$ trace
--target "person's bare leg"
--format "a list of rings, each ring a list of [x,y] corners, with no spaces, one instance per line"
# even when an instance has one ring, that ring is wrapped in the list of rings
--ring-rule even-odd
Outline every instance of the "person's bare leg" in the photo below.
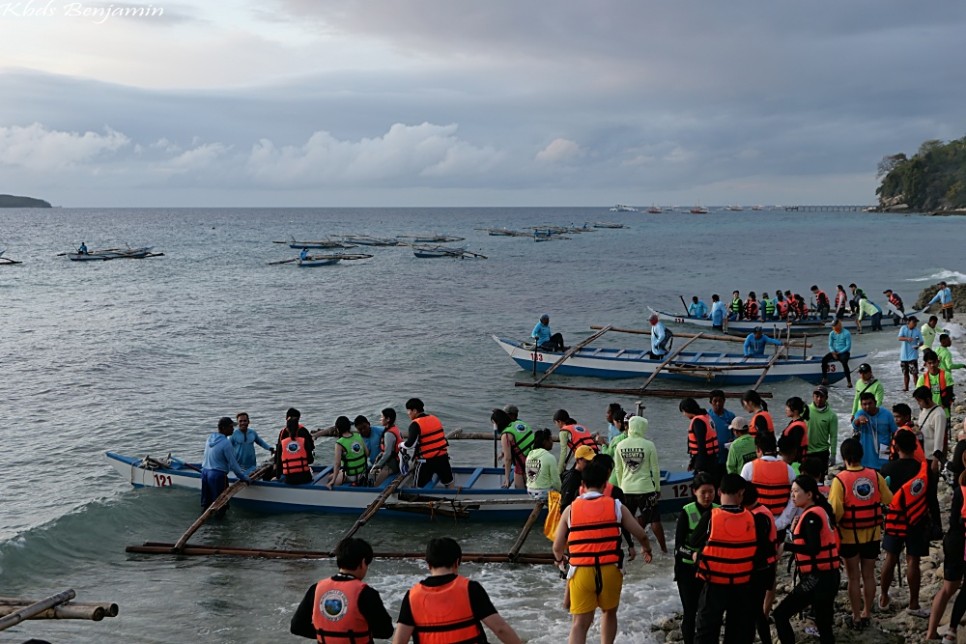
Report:
[[[853,620],[858,621],[861,616],[862,589],[860,586],[862,580],[862,576],[860,572],[860,566],[859,555],[845,559],[845,566],[848,583],[847,591],[851,608]]]
[[[572,625],[570,633],[569,644],[585,644],[588,630],[592,624],[594,616],[594,611],[593,612],[578,614],[572,616]]]
[[[601,644],[611,644],[615,641],[618,627],[617,608],[607,610],[602,609],[601,624]]]
[[[961,585],[961,580],[957,581],[944,580],[943,585],[934,597],[932,604],[929,621],[927,629],[927,639],[939,639],[938,629],[941,620],[950,600]]]

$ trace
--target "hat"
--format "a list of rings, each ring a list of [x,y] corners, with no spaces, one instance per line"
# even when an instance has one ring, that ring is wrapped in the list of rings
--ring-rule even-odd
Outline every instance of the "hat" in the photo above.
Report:
[[[657,314],[653,314],[648,318],[650,323],[655,323],[659,320],[659,316]]]
[[[753,329],[753,333],[762,333],[762,327],[760,326],[755,326]]]
[[[827,398],[829,394],[827,387],[819,385],[813,390],[813,394],[818,394],[823,396]]]
[[[227,427],[235,427],[235,421],[229,417],[222,417],[218,422],[218,428],[221,429]]]
[[[859,365],[858,370],[859,373],[868,373],[872,371],[872,370],[871,366],[867,363],[863,363]]]
[[[575,459],[581,459],[590,461],[593,460],[597,453],[590,447],[586,445],[582,445],[576,449],[574,453]]]
[[[548,314],[545,313],[540,316],[540,321],[549,321],[550,317]]]
[[[749,423],[747,419],[740,416],[736,416],[729,425],[729,428],[732,429],[744,430],[749,428]]]

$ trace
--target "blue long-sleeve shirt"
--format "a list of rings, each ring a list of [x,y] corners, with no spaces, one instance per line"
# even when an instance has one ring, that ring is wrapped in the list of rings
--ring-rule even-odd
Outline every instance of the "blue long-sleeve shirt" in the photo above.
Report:
[[[939,290],[936,294],[929,302],[926,306],[936,303],[947,304],[952,301],[951,289],[948,287]]]
[[[713,326],[722,326],[725,313],[725,309],[724,304],[720,301],[713,302],[710,315]]]
[[[756,338],[754,333],[750,333],[746,338],[744,342],[744,355],[747,357],[760,357],[764,355],[766,345],[771,345],[782,346],[781,342],[764,334],[760,338]]]
[[[851,351],[852,341],[851,334],[848,330],[843,328],[842,333],[836,333],[834,330],[829,333],[828,342],[829,351],[833,353],[843,353]]]
[[[707,306],[703,301],[699,300],[698,302],[692,302],[688,308],[688,312],[690,317],[697,318],[704,318],[707,313]]]
[[[667,353],[667,351],[659,346],[666,339],[666,329],[662,322],[659,321],[651,327],[651,352],[656,355],[663,355]]]
[[[537,345],[541,345],[550,341],[552,333],[550,327],[542,322],[538,322],[531,333],[531,337],[535,337]]]
[[[228,437],[218,432],[214,432],[207,438],[202,465],[202,470],[218,470],[226,473],[230,471],[235,473],[240,480],[248,481],[248,477],[236,458],[231,442]]]
[[[891,412],[883,407],[879,407],[876,415],[870,415],[861,409],[856,412],[852,425],[853,431],[857,432],[863,448],[863,457],[861,462],[863,466],[878,469],[888,461],[888,448],[891,443],[893,435],[897,430],[896,422]],[[864,423],[858,423],[860,418],[866,418],[870,422]],[[880,459],[880,454],[885,457]]]
[[[250,428],[244,432],[239,428],[235,428],[229,440],[231,441],[235,456],[242,468],[250,472],[257,464],[254,447],[256,444],[266,450],[271,451],[271,446],[261,439],[255,430]]]

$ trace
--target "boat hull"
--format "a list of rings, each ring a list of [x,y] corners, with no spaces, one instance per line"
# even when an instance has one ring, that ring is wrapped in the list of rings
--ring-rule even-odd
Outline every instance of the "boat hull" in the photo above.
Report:
[[[733,386],[748,386],[756,384],[772,356],[747,358],[739,354],[728,354],[716,352],[683,352],[657,374],[659,379],[698,382],[706,385]],[[649,358],[646,349],[591,348],[587,347],[576,352],[555,370],[554,374],[612,379],[645,378],[653,374],[663,361]],[[799,378],[817,385],[822,379],[821,358],[814,356],[803,359],[781,359],[773,364],[765,376],[765,383],[794,378]],[[531,347],[510,339],[493,336],[498,345],[524,370],[532,371],[536,355],[536,371],[546,372],[564,354],[557,352],[534,352]],[[830,363],[829,382],[836,382],[846,377],[842,371]],[[865,356],[857,355],[852,360],[860,361]]]
[[[152,255],[151,251],[153,247],[140,247],[142,248],[122,249],[113,249],[94,251],[87,253],[67,253],[67,257],[72,261],[104,261],[116,259],[142,259]]]
[[[426,517],[413,512],[425,508],[428,500],[439,500],[443,509],[456,507],[466,511],[470,520],[525,520],[533,510],[534,502],[526,491],[500,488],[504,469],[453,466],[457,487],[451,490],[432,483],[422,488],[402,488],[387,501],[391,506],[380,511],[388,516],[404,518]],[[256,481],[245,487],[232,498],[232,504],[268,513],[304,512],[359,515],[390,484],[391,478],[378,487],[357,487],[339,486],[329,491],[324,484],[331,471],[330,467],[314,467],[313,483],[294,487],[275,481]],[[135,487],[177,488],[201,491],[201,474],[189,466],[147,468],[142,459],[106,451],[105,456],[118,473]],[[663,514],[674,514],[691,500],[690,484],[693,477],[689,472],[672,473],[663,471],[659,511]],[[409,510],[406,499],[418,497],[421,501],[409,502]],[[498,504],[486,505],[485,501],[498,501]]]
[[[300,267],[309,267],[328,266],[336,264],[340,261],[339,259],[328,258],[324,259],[307,259],[303,260],[301,259],[297,260],[297,265]]]

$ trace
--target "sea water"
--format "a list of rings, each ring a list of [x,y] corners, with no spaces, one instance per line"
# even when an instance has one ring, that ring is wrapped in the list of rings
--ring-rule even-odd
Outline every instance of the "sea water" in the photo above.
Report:
[[[32,621],[5,632],[5,637],[98,642],[292,642],[287,623],[308,585],[333,571],[332,562],[127,555],[124,546],[150,540],[173,542],[199,514],[197,495],[179,490],[134,490],[105,462],[104,450],[197,460],[219,417],[246,410],[263,438],[273,443],[288,407],[296,406],[309,427],[329,426],[338,415],[378,417],[381,408],[393,405],[402,419],[405,399],[419,396],[447,427],[488,431],[490,409],[512,402],[535,427],[552,427],[552,412],[561,407],[591,429],[604,431],[604,409],[613,400],[632,411],[637,399],[584,392],[513,387],[529,378],[492,342],[491,334],[524,339],[543,312],[570,345],[591,334],[590,324],[645,327],[648,306],[679,312],[681,296],[744,293],[791,289],[808,297],[812,283],[834,296],[835,285],[856,282],[882,306],[882,289],[893,288],[911,305],[925,284],[963,278],[960,252],[966,219],[863,213],[716,212],[711,215],[612,213],[603,208],[451,209],[69,209],[0,211],[0,245],[24,265],[0,268],[0,436],[0,595],[40,597],[73,587],[80,601],[116,601],[121,616],[101,623]],[[467,564],[463,571],[484,584],[498,608],[523,637],[534,642],[560,642],[569,632],[560,579],[551,568]],[[312,239],[352,233],[389,236],[429,232],[463,236],[468,249],[488,256],[488,260],[416,259],[408,247],[353,249],[374,254],[373,259],[311,269],[269,264],[298,254],[273,240]],[[328,550],[353,521],[353,516],[260,515],[234,507],[227,518],[202,527],[193,543]],[[468,552],[507,552],[521,526],[376,518],[359,533],[379,550],[422,551],[431,536],[454,535]],[[629,564],[620,617],[620,641],[651,641],[650,625],[679,609],[670,556],[658,555],[652,565]],[[664,469],[686,467],[686,423],[677,410],[677,400],[643,399]],[[853,355],[864,353],[887,389],[886,404],[910,400],[901,390],[895,327],[854,337]],[[620,221],[630,228],[571,235],[573,239],[543,243],[487,235],[481,228],[582,224],[601,220]],[[376,561],[368,579],[395,615],[404,591],[426,573],[419,561]],[[143,260],[75,263],[60,255],[83,241],[91,248],[147,244],[165,256]],[[810,401],[811,386],[799,380],[766,385],[779,426],[785,398],[796,395]],[[493,464],[492,444],[464,441],[451,447],[457,464]],[[830,393],[844,439],[853,393],[841,384]],[[647,337],[606,334],[598,346],[647,347]],[[550,544],[535,530],[524,550],[546,552]],[[316,448],[319,462],[332,461],[331,438]],[[601,386],[607,382],[551,376],[551,381]],[[825,353],[825,339],[816,337],[811,353]],[[673,519],[665,518],[666,533],[673,537]]]

